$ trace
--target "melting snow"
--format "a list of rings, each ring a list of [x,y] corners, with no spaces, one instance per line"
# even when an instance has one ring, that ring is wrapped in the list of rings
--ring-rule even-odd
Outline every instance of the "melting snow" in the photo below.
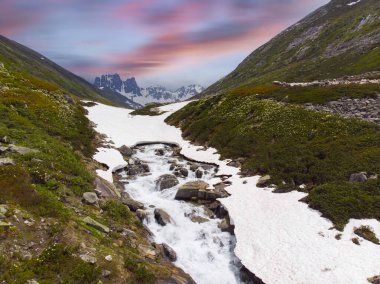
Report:
[[[368,283],[367,278],[380,274],[380,247],[359,237],[360,247],[351,242],[353,228],[362,225],[371,225],[378,237],[380,236],[380,223],[375,220],[350,220],[343,233],[332,228],[332,223],[328,220],[321,217],[319,212],[312,210],[305,204],[297,201],[306,195],[297,191],[284,194],[274,194],[268,189],[260,189],[256,187],[257,177],[242,178],[237,175],[238,169],[227,166],[227,161],[220,161],[215,149],[209,148],[205,151],[182,139],[180,129],[164,124],[164,119],[175,111],[185,106],[188,102],[166,105],[160,109],[167,111],[164,115],[154,117],[144,116],[131,116],[129,110],[99,104],[89,108],[89,119],[98,124],[96,130],[107,135],[118,147],[124,144],[131,145],[144,141],[167,142],[176,143],[182,147],[182,154],[199,161],[217,163],[220,167],[220,174],[231,174],[232,185],[226,188],[232,196],[221,200],[228,210],[234,222],[237,241],[235,252],[245,266],[266,283],[303,283],[307,284],[332,283]],[[107,155],[108,150],[101,154],[97,154],[95,158],[110,165],[110,169],[122,160],[116,161],[116,154]],[[336,234],[342,234],[340,241],[335,238]]]

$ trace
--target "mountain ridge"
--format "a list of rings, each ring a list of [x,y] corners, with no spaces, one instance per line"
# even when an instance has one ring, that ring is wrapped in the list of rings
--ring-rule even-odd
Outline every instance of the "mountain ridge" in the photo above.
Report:
[[[204,90],[202,86],[194,84],[186,86],[183,86],[174,91],[168,89],[159,85],[155,85],[143,88],[138,85],[135,77],[127,78],[124,82],[121,78],[119,74],[111,74],[101,75],[100,77],[96,77],[94,81],[94,86],[99,89],[115,92],[121,95],[131,102],[142,106],[148,103],[160,103],[177,102],[189,99]]]
[[[258,48],[239,64],[237,68],[229,74],[206,89],[199,97],[214,95],[235,88],[270,83],[276,80],[287,81],[307,81],[327,79],[332,79],[348,75],[355,75],[379,70],[380,62],[380,49],[378,48],[380,41],[380,2],[375,0],[366,0],[355,2],[348,0],[334,0],[318,9],[277,35],[272,39]]]

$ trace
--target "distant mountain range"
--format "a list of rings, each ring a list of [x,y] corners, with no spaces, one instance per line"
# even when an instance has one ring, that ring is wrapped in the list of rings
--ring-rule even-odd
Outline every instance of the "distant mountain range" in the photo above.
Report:
[[[138,85],[134,77],[126,79],[125,81],[122,80],[119,74],[110,74],[104,75],[95,78],[94,85],[100,89],[115,92],[125,97],[127,103],[134,107],[142,106],[152,102],[166,103],[183,101],[201,93],[204,89],[202,86],[193,84],[194,85],[185,86],[173,91],[169,90],[162,86],[157,85],[143,88]]]

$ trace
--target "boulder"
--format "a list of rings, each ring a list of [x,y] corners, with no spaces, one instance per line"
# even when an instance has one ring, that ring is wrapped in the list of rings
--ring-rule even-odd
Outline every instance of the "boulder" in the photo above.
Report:
[[[102,273],[102,277],[105,278],[109,278],[111,275],[111,271],[107,270],[103,270]]]
[[[130,159],[129,161],[129,165],[126,169],[128,175],[132,176],[139,175],[150,172],[149,166],[147,164],[140,162],[142,161]]]
[[[122,146],[118,148],[118,149],[120,153],[124,156],[125,156],[129,157],[133,155],[133,150],[127,146],[125,145]]]
[[[182,165],[177,165],[174,170],[174,175],[176,175],[178,177],[183,177],[183,178],[188,176],[188,170]]]
[[[193,223],[197,223],[199,224],[204,223],[209,221],[208,219],[197,215],[193,215],[191,216],[191,220]]]
[[[180,186],[176,194],[175,199],[178,200],[194,200],[213,201],[219,198],[223,197],[223,196],[222,192],[206,188],[209,186],[206,182],[198,180],[199,181],[194,181],[183,184],[185,185]]]
[[[141,221],[142,221],[147,218],[148,214],[149,213],[145,210],[140,209],[136,210],[136,215],[140,220]]]
[[[89,226],[92,227],[101,232],[108,233],[110,232],[110,229],[106,226],[96,221],[90,217],[86,216],[83,220],[84,223]]]
[[[173,262],[177,260],[177,255],[175,251],[169,246],[167,244],[163,243],[162,246],[164,255],[171,261]]]
[[[198,168],[195,172],[196,178],[202,178],[203,176],[203,171],[202,171],[199,169]]]
[[[139,245],[138,248],[139,251],[142,256],[149,259],[155,260],[157,255],[157,253],[155,249],[153,247],[144,245]]]
[[[162,175],[157,179],[156,184],[158,188],[158,189],[162,190],[173,187],[179,184],[179,182],[176,176],[169,174],[166,174]]]
[[[0,221],[0,229],[8,229],[12,227],[12,224],[7,222]]]
[[[22,155],[24,155],[32,153],[37,153],[40,151],[33,149],[32,149],[25,147],[13,145],[10,145],[8,151],[12,153],[16,153]]]
[[[194,172],[199,168],[199,165],[195,164],[191,164],[190,166],[190,170]]]
[[[7,152],[9,148],[9,147],[0,146],[0,154],[3,154]]]
[[[80,257],[82,261],[92,264],[95,264],[97,261],[98,260],[94,257],[90,255],[86,254],[82,254],[78,256]]]
[[[0,207],[0,219],[5,219],[6,217],[6,215],[8,211],[8,206],[3,204],[1,204]]]
[[[378,276],[374,276],[367,279],[369,283],[376,284],[380,284],[380,275],[376,275]]]
[[[226,218],[222,220],[218,225],[218,226],[221,230],[223,232],[229,232],[230,234],[234,234],[234,225],[231,224],[229,220],[229,218]]]
[[[160,149],[156,149],[155,152],[155,154],[159,156],[163,156],[165,152],[165,150],[161,148]]]
[[[82,197],[82,201],[87,204],[92,205],[97,205],[98,203],[98,198],[95,192],[87,192],[83,193]]]
[[[131,211],[135,212],[139,209],[144,209],[144,204],[140,202],[134,200],[130,198],[124,197],[122,197],[121,200],[122,203],[128,207]]]
[[[258,180],[258,181],[256,185],[258,187],[266,187],[270,185],[271,178],[270,175],[266,175],[262,177]]]
[[[7,158],[0,158],[0,166],[2,166],[15,165],[15,163],[13,159]]]
[[[365,182],[368,180],[367,173],[363,172],[359,173],[355,173],[350,175],[349,182],[353,183],[354,182],[364,183]]]
[[[6,136],[2,136],[4,137],[0,137],[0,142],[2,143],[9,144],[10,143],[10,139]]]
[[[155,209],[154,212],[154,216],[157,223],[163,226],[165,226],[170,223],[171,223],[171,218],[169,214],[165,211],[162,209]]]

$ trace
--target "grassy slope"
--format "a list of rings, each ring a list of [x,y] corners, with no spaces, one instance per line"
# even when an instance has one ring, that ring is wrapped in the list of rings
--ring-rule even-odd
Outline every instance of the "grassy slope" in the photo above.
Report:
[[[346,119],[330,114],[313,112],[298,106],[257,99],[254,95],[234,93],[223,96],[218,96],[193,102],[169,117],[166,121],[173,125],[180,126],[185,137],[199,143],[216,147],[224,158],[244,158],[243,171],[249,174],[270,174],[274,182],[282,189],[294,189],[297,185],[306,184],[309,194],[309,203],[333,221],[338,228],[343,228],[349,218],[376,218],[380,221],[380,180],[374,180],[364,184],[350,184],[346,182],[352,173],[364,171],[373,174],[380,174],[380,134],[378,126],[354,119]]]
[[[334,0],[283,32],[255,51],[249,56],[230,74],[205,90],[199,97],[211,95],[242,86],[254,86],[258,84],[270,83],[275,80],[290,81],[308,81],[316,79],[337,78],[347,75],[361,74],[366,72],[379,70],[380,62],[380,49],[378,48],[380,41],[380,2],[376,0],[363,1],[353,6],[347,6],[348,0]],[[326,56],[330,46],[340,46],[342,51],[334,56]],[[373,16],[374,20],[357,29],[361,21],[369,15]],[[322,26],[320,33],[316,37],[307,36],[312,34],[311,29]],[[364,39],[371,38],[371,43],[364,43]],[[299,42],[292,48],[288,48],[292,44]],[[347,46],[351,48],[342,49]]]
[[[7,153],[0,156],[14,159],[17,165],[0,167],[0,204],[7,204],[8,210],[5,221],[15,225],[10,229],[3,229],[0,225],[0,282],[13,283],[24,283],[31,278],[43,283],[98,283],[99,278],[105,283],[151,283],[158,277],[167,277],[171,275],[171,268],[162,264],[160,259],[148,262],[137,249],[140,244],[148,246],[141,224],[126,206],[117,201],[110,201],[105,204],[102,212],[93,206],[84,205],[81,201],[82,192],[93,191],[94,167],[91,158],[95,149],[94,140],[95,136],[77,95],[81,98],[97,99],[99,97],[79,81],[71,81],[65,76],[37,64],[25,54],[11,51],[8,45],[5,49],[11,54],[4,59],[4,45],[1,49],[0,62],[4,62],[5,68],[0,64],[0,138],[6,136],[14,144],[35,149],[40,152],[23,155]],[[82,216],[90,216],[115,230],[109,234],[103,234],[82,223]],[[88,264],[77,257],[78,253],[95,248],[93,253],[98,260],[96,265]],[[122,227],[136,232],[136,237],[132,238],[121,236]],[[102,279],[101,272],[103,268],[112,272],[108,279]],[[25,257],[25,244],[33,243],[32,247],[26,250],[31,253],[31,257]],[[110,253],[113,257],[113,262],[104,261],[104,257]],[[34,225],[28,226],[24,224],[28,220],[33,220]],[[17,215],[20,222],[16,221],[13,215]]]

